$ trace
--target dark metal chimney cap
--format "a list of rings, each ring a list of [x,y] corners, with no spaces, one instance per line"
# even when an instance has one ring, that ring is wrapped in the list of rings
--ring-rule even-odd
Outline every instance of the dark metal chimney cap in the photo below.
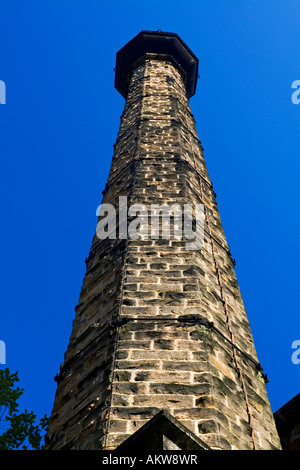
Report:
[[[198,75],[198,59],[185,43],[176,33],[172,33],[159,31],[142,31],[131,40],[122,48],[118,51],[116,57],[115,80],[115,87],[126,100],[129,82],[132,72],[138,63],[148,54],[168,59],[175,63],[184,75],[188,99],[195,94],[196,86]]]

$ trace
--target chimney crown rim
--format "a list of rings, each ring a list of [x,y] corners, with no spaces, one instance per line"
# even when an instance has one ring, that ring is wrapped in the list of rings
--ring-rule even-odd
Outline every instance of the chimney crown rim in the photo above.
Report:
[[[180,70],[184,72],[185,78],[185,83],[188,99],[195,94],[198,75],[198,59],[196,56],[180,37],[177,33],[158,31],[149,31],[143,30],[133,38],[117,52],[116,56],[115,79],[115,87],[126,100],[128,90],[129,80],[135,65],[144,57],[148,54],[155,54],[158,56],[170,57],[170,60],[177,65]]]

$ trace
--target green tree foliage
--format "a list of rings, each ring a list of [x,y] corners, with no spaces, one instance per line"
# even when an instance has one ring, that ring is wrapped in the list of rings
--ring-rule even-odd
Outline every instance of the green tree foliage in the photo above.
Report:
[[[39,424],[36,423],[36,416],[33,412],[29,412],[25,409],[24,413],[20,413],[18,409],[18,400],[25,390],[15,385],[19,380],[18,373],[11,373],[7,367],[6,369],[0,370],[0,433],[3,432],[0,436],[0,450],[31,449],[39,450],[43,448],[42,441],[43,432],[46,432],[49,423],[49,419],[46,415],[40,420]]]

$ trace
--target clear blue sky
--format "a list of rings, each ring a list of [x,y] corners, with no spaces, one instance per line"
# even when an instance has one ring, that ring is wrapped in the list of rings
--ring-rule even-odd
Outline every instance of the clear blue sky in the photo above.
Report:
[[[217,196],[221,217],[232,253],[237,262],[236,271],[250,322],[259,359],[270,380],[267,388],[273,412],[300,392],[300,366],[292,363],[292,341],[300,340],[299,313],[299,205],[300,105],[291,103],[292,81],[300,79],[300,4],[298,0],[268,0],[126,1],[111,2],[67,0],[2,0],[0,23],[0,79],[6,83],[7,103],[0,106],[1,204],[1,252],[0,339],[6,342],[8,368],[19,372],[20,386],[25,388],[22,405],[40,415],[51,413],[56,387],[54,380],[68,343],[85,269],[85,263],[97,223],[96,212],[109,170],[124,100],[114,88],[115,53],[129,40],[143,29],[177,32],[199,58],[200,65],[197,92],[191,100],[191,106],[205,153],[208,168]]]

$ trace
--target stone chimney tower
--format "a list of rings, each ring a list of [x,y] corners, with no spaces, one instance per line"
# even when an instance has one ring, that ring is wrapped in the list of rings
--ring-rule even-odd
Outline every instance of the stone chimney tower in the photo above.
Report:
[[[126,100],[108,179],[103,195],[103,204],[111,204],[116,211],[108,217],[99,211],[99,223],[106,219],[108,231],[107,238],[99,237],[99,224],[86,264],[86,270],[69,344],[57,379],[57,390],[46,443],[46,449],[157,449],[161,448],[235,450],[280,449],[280,444],[266,390],[265,376],[259,363],[235,273],[234,264],[224,233],[212,184],[209,177],[189,101],[195,92],[198,74],[198,59],[176,33],[142,31],[117,53],[115,87]],[[194,216],[193,230],[204,226],[204,239],[199,249],[190,249],[186,239],[174,230],[183,219],[183,206],[204,207],[204,220],[200,226]],[[175,205],[169,238],[149,229],[147,215],[154,204],[168,206]],[[128,224],[134,224],[138,219],[141,236],[129,236]],[[158,207],[155,215],[163,216]]]

